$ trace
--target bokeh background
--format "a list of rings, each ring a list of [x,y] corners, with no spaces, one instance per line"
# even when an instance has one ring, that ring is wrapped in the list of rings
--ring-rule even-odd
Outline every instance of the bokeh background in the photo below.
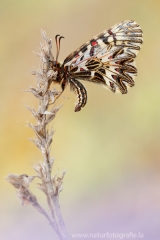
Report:
[[[145,240],[160,240],[160,80],[159,76],[160,68],[160,0],[136,0],[132,1],[124,0],[83,0],[79,1],[67,0],[40,0],[28,1],[13,0],[0,1],[0,70],[1,91],[0,98],[1,115],[0,120],[0,152],[1,156],[0,206],[0,240],[7,240],[57,240],[56,236],[44,218],[30,206],[22,207],[16,197],[15,190],[6,182],[5,178],[8,173],[35,175],[32,164],[41,159],[40,151],[26,138],[34,136],[32,130],[27,127],[27,120],[33,122],[31,115],[25,108],[25,104],[37,107],[37,99],[22,91],[35,84],[34,78],[28,70],[39,67],[39,60],[33,51],[38,52],[41,39],[40,28],[46,30],[48,37],[53,39],[53,49],[55,55],[54,35],[59,34],[64,35],[61,46],[60,60],[64,60],[68,54],[100,32],[123,20],[132,19],[139,23],[144,33],[144,43],[136,61],[138,72],[136,79],[136,86],[128,91],[128,95],[114,94],[100,86],[85,82],[88,93],[88,102],[84,109],[78,113],[74,113],[75,96],[67,88],[59,104],[64,104],[53,123],[53,128],[56,130],[52,148],[52,154],[56,159],[54,169],[55,174],[67,169],[64,181],[64,189],[60,196],[61,207],[65,222],[69,233],[111,233],[119,234],[133,232],[143,234]],[[44,195],[33,187],[41,204],[46,205]]]

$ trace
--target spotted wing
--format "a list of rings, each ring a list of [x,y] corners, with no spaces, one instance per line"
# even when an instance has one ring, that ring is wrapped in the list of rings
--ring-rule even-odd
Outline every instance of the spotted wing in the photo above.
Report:
[[[70,78],[75,79],[85,80],[102,84],[106,86],[114,92],[119,91],[123,94],[127,92],[128,87],[134,86],[134,78],[137,73],[134,60],[139,50],[140,50],[143,39],[142,38],[142,31],[139,25],[135,21],[131,20],[127,20],[122,22],[115,25],[108,30],[103,31],[103,32],[96,36],[67,57],[64,61],[63,65],[68,68]]]

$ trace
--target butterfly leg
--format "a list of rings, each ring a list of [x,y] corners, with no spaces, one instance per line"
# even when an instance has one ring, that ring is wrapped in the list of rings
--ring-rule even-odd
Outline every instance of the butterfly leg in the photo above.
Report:
[[[68,81],[67,82],[64,78],[61,83],[59,84],[61,84],[61,88],[62,90],[55,99],[54,103],[60,96],[61,96],[65,89],[66,85],[67,85]]]
[[[77,99],[76,107],[75,108],[75,112],[77,112],[81,110],[81,108],[85,106],[87,101],[87,92],[84,86],[78,81],[74,79],[70,79],[69,81],[70,83],[70,87],[76,95]]]

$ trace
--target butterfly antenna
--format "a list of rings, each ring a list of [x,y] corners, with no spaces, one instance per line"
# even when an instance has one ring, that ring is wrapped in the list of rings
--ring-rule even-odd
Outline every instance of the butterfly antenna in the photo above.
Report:
[[[62,36],[60,36],[59,41],[59,50],[58,55],[59,57],[60,49],[60,42],[62,38],[65,38]],[[57,56],[57,58],[58,58],[58,57]]]
[[[59,55],[60,49],[60,42],[62,38],[65,38],[62,36],[60,36],[59,40],[56,39],[58,47],[58,51],[56,57],[56,62],[57,60]]]
[[[56,61],[57,61],[59,53],[59,47],[57,38],[61,35],[57,34],[55,37],[56,45],[57,52],[56,53]]]

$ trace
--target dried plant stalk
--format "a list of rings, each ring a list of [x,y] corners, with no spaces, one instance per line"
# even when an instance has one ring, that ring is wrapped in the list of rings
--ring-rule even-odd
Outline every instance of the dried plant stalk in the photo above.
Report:
[[[56,114],[60,108],[55,106],[55,103],[61,93],[54,89],[52,83],[54,78],[56,78],[56,73],[50,67],[50,61],[54,60],[51,50],[52,48],[52,44],[51,40],[47,39],[45,31],[41,31],[43,42],[41,45],[41,52],[37,54],[40,58],[41,63],[40,65],[40,69],[32,72],[32,74],[36,76],[37,82],[36,87],[32,87],[26,92],[31,92],[39,101],[38,110],[34,110],[36,109],[26,106],[27,108],[32,114],[36,121],[36,124],[27,123],[34,131],[36,136],[34,139],[30,139],[40,150],[43,157],[43,161],[33,166],[36,172],[37,172],[38,176],[29,176],[25,174],[19,175],[14,175],[12,174],[8,175],[7,180],[16,188],[17,192],[17,196],[19,197],[23,204],[30,204],[39,212],[45,216],[51,226],[57,234],[61,240],[65,240],[69,239],[61,213],[60,209],[59,200],[59,194],[62,190],[62,185],[65,172],[63,172],[61,177],[56,176],[52,177],[51,175],[54,159],[50,157],[50,147],[52,142],[52,138],[54,133],[52,129],[51,130],[47,129],[47,125],[55,118]],[[38,188],[43,191],[46,196],[51,216],[49,216],[43,208],[39,204],[35,195],[31,193],[29,189],[29,185],[35,177],[37,177],[42,181],[38,184]]]

